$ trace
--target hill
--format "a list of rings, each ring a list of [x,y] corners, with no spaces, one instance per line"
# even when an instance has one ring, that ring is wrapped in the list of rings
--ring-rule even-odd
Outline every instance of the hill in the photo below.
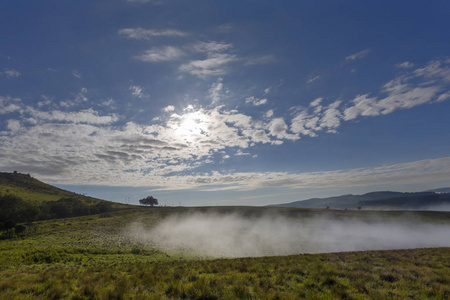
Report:
[[[450,187],[444,187],[446,188],[441,188],[429,190],[430,192],[441,193],[450,193]]]
[[[13,195],[19,197],[25,201],[30,202],[38,203],[52,201],[56,201],[64,197],[90,198],[71,192],[64,190],[42,182],[32,177],[28,174],[23,174],[15,172],[13,173],[0,172],[0,195]]]
[[[324,198],[316,198],[288,203],[271,205],[271,206],[284,207],[309,208],[322,208],[353,209],[357,208],[386,209],[435,210],[433,209],[440,210],[441,208],[450,207],[450,193],[429,191],[414,193],[409,193],[385,191],[378,192],[373,192],[361,195],[351,195],[353,194]],[[446,189],[438,189],[442,190]]]
[[[67,191],[44,183],[32,177],[28,174],[0,172],[0,229],[4,228],[14,227],[16,223],[25,222],[30,222],[38,220],[79,216],[112,211],[129,208],[131,206],[90,197]]]

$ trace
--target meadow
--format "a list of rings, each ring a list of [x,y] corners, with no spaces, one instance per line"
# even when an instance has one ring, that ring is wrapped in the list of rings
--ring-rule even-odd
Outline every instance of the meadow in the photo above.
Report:
[[[167,249],[148,239],[138,239],[132,230],[138,223],[141,229],[150,231],[166,221],[199,214],[218,216],[238,216],[251,220],[266,216],[297,220],[315,219],[319,216],[339,220],[363,219],[368,222],[397,220],[404,222],[413,217],[414,221],[447,226],[450,222],[450,213],[422,212],[406,216],[400,212],[330,211],[323,210],[244,207],[190,208],[139,208],[88,216],[40,221],[28,224],[25,232],[18,236],[0,241],[0,299],[302,299],[403,299],[407,298],[424,299],[450,299],[450,247],[379,251],[364,251],[332,253],[230,258],[195,252],[180,248]]]

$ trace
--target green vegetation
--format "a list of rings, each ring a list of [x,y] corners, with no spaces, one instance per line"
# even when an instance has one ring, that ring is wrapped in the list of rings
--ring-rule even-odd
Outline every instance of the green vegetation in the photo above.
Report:
[[[6,173],[0,172],[0,195],[14,195],[22,199],[26,202],[31,202],[35,204],[39,204],[43,202],[56,201],[64,197],[66,198],[75,197],[80,197],[81,195],[60,189],[42,182],[33,178],[28,174],[23,174],[15,172],[13,173]]]
[[[0,234],[0,238],[9,238],[15,234],[21,234],[24,230],[23,225],[16,227],[16,223],[28,223],[40,220],[71,217],[103,213],[130,208],[129,206],[93,198],[63,190],[41,182],[33,178],[27,174],[21,174],[16,173],[0,173],[0,230],[7,231]]]
[[[153,207],[154,205],[158,205],[158,200],[152,196],[149,196],[145,198],[139,200],[139,203],[142,205],[149,205]]]
[[[308,218],[333,213],[335,218],[379,218],[390,220],[398,218],[398,213],[388,212],[378,213],[359,211],[306,210],[279,208],[225,207],[210,208],[143,208],[79,217],[39,221],[27,227],[21,235],[8,240],[0,241],[0,299],[9,299],[219,299],[376,299],[409,298],[448,299],[450,295],[450,248],[355,252],[345,253],[233,259],[209,259],[178,252],[164,252],[148,242],[134,240],[130,237],[128,227],[138,220],[146,228],[151,228],[169,216],[199,212],[222,214],[236,213],[249,217],[271,213],[293,218]],[[418,215],[419,220],[432,220],[436,223],[450,223],[449,214],[424,212]]]
[[[132,237],[134,224],[138,223],[145,230],[150,230],[168,218],[193,214],[232,215],[247,219],[273,216],[283,219],[306,220],[310,219],[361,220],[368,222],[424,222],[438,226],[450,224],[450,212],[419,212],[411,215],[398,211],[379,212],[359,210],[301,209],[277,207],[200,207],[196,208],[170,207],[145,208],[121,205],[68,192],[49,186],[23,174],[0,173],[0,215],[2,230],[0,234],[0,299],[303,299],[450,299],[450,248],[419,249],[388,251],[375,251],[251,258],[223,259],[214,259],[180,250],[166,251],[149,241]]]
[[[33,297],[35,299],[56,299],[60,298],[83,299],[303,299],[403,299],[407,298],[426,299],[446,299],[450,297],[449,251],[445,249],[421,249],[384,252],[347,253],[318,255],[304,255],[260,258],[184,261],[165,261],[154,263],[118,263],[99,266],[53,267],[7,270],[1,272],[0,289],[0,296],[5,299]]]

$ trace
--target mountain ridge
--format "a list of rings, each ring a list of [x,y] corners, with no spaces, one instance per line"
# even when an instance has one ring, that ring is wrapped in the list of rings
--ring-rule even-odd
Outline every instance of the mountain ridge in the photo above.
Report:
[[[421,192],[412,192],[377,191],[359,195],[348,194],[344,195],[322,198],[314,198],[286,203],[268,205],[270,206],[285,207],[308,208],[325,208],[348,209],[359,209],[363,208],[378,209],[424,209],[424,210],[436,208],[440,206],[448,206],[450,209],[450,193],[440,191],[450,190],[449,187]]]

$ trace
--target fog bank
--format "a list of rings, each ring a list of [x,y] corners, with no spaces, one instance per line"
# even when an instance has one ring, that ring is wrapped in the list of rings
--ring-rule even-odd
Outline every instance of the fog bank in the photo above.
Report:
[[[227,215],[219,214],[197,213],[197,214],[169,217],[150,229],[145,229],[142,224],[136,223],[127,229],[127,235],[136,241],[143,242],[169,252],[176,251],[198,255],[216,257],[239,257],[279,255],[351,251],[400,249],[434,247],[450,247],[450,224],[439,225],[430,223],[379,221],[369,223],[358,220],[328,220],[324,218],[318,218],[302,220],[283,217],[263,216],[247,218],[234,214]]]

